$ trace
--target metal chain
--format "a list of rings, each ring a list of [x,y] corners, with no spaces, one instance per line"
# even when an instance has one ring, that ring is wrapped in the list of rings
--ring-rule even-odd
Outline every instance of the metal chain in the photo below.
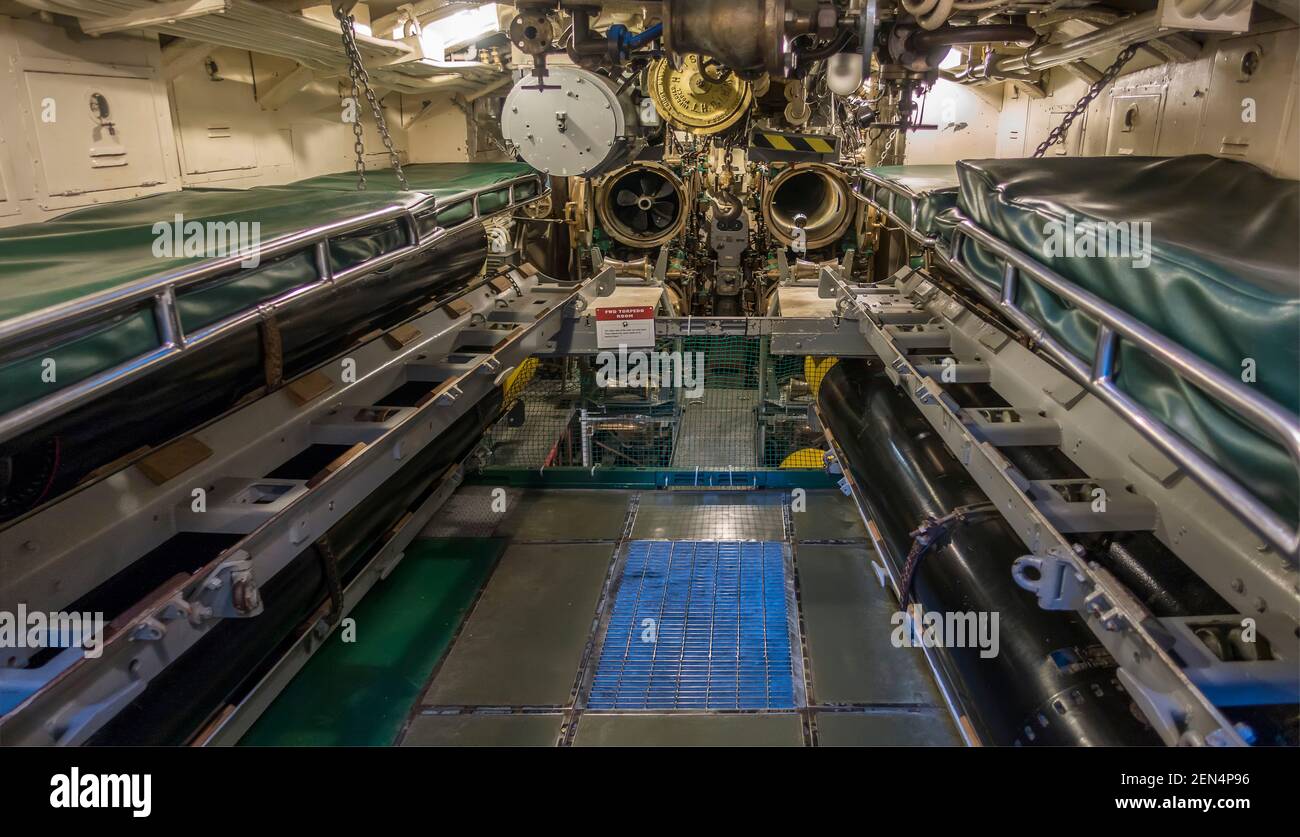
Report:
[[[893,152],[893,148],[899,132],[897,129],[887,129],[888,135],[885,141],[877,166],[882,166],[887,164]]]
[[[1087,108],[1106,86],[1110,84],[1123,68],[1137,53],[1143,43],[1137,43],[1129,46],[1120,52],[1115,60],[1090,87],[1069,112],[1065,115],[1060,124],[1051,130],[1046,138],[1033,153],[1032,158],[1042,158],[1049,148],[1063,140],[1066,133],[1076,118],[1085,112]]]
[[[336,1],[332,6],[334,14],[341,24],[343,46],[348,59],[352,98],[354,110],[362,91],[369,104],[382,141],[387,151],[396,176],[403,190],[410,189],[391,137],[380,105],[371,87],[356,40],[353,16]],[[355,165],[358,176],[358,190],[366,190],[363,134],[359,115],[354,112],[353,128],[356,159]]]

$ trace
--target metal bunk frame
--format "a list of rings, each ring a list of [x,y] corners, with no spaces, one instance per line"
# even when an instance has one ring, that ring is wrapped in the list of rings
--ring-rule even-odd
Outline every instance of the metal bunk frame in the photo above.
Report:
[[[923,234],[915,225],[918,214],[920,196],[900,184],[885,179],[867,170],[857,172],[864,182],[865,190],[855,185],[850,188],[854,197],[875,207],[906,232],[912,238],[924,247],[933,248],[938,242],[937,238]],[[911,222],[906,222],[896,212],[896,199],[901,198],[909,202]],[[882,203],[879,199],[882,188],[886,193],[886,200]]]
[[[123,385],[242,326],[258,320],[288,303],[304,300],[431,248],[460,225],[483,218],[478,202],[483,194],[510,189],[510,203],[490,214],[505,213],[547,195],[547,184],[542,174],[529,174],[437,200],[429,196],[405,206],[376,211],[345,221],[303,230],[265,243],[259,250],[261,261],[313,248],[317,278],[187,335],[184,331],[176,306],[177,292],[239,268],[247,252],[149,277],[0,323],[0,353],[55,337],[66,328],[122,314],[146,304],[151,305],[160,340],[156,348],[0,416],[0,442],[6,441],[87,401]],[[336,273],[330,268],[329,249],[330,239],[400,218],[406,229],[407,245]],[[451,227],[435,227],[422,235],[417,219],[442,212],[471,201],[474,213]],[[525,198],[516,197],[518,188],[533,183],[536,192]]]
[[[256,617],[263,611],[258,590],[490,392],[501,385],[524,359],[549,347],[564,322],[614,290],[612,270],[577,283],[561,284],[527,268],[511,268],[409,323],[420,338],[397,347],[381,336],[350,354],[364,373],[302,406],[287,398],[263,398],[222,418],[199,433],[215,453],[179,477],[158,486],[128,471],[118,486],[105,481],[78,492],[0,532],[0,544],[42,543],[32,560],[68,573],[87,558],[83,538],[112,545],[112,555],[135,554],[178,532],[234,532],[242,537],[193,574],[172,580],[128,610],[103,640],[102,656],[89,658],[77,647],[65,649],[39,669],[1,669],[0,673],[30,685],[27,699],[0,718],[0,738],[7,744],[80,744],[88,739],[223,619]],[[200,741],[236,739],[334,627],[327,622],[294,648],[238,706],[201,735]],[[401,550],[461,479],[461,469],[452,467],[428,501],[403,522],[345,592],[345,612],[401,559]],[[353,445],[350,450],[311,480],[279,480],[249,477],[293,447],[319,443]],[[411,381],[427,381],[436,387],[415,406],[396,409],[380,422],[353,417],[395,386]],[[263,484],[289,488],[272,502],[250,506],[239,498]],[[193,512],[190,492],[194,485],[213,486],[205,512]],[[132,513],[122,516],[111,498],[132,498]],[[66,527],[67,516],[85,515],[81,532]],[[493,341],[491,350],[461,348]]]
[[[925,236],[894,213],[895,197],[910,199],[915,220],[917,196],[868,172],[862,175],[875,186],[874,198],[855,189],[855,195],[883,212],[950,270],[1035,341],[1039,348],[1061,366],[1077,382],[1117,412],[1271,546],[1293,562],[1300,558],[1300,527],[1285,520],[1226,472],[1118,388],[1115,378],[1120,339],[1125,340],[1259,427],[1280,443],[1300,472],[1300,421],[1273,400],[1223,372],[1194,353],[997,238],[967,218],[961,216],[949,243]],[[1021,280],[1035,282],[1085,312],[1099,324],[1097,349],[1092,359],[1083,360],[1050,335],[1014,302]],[[964,237],[997,256],[1003,265],[1003,280],[1000,292],[979,279],[962,260],[961,244]],[[888,191],[885,205],[878,202],[880,186]]]
[[[1243,387],[1193,354],[991,235],[968,219],[961,218],[948,248],[897,216],[896,199],[918,200],[909,190],[864,172],[871,195],[855,188],[855,195],[886,215],[912,239],[1031,338],[1029,349],[936,285],[920,269],[906,268],[877,286],[851,286],[839,270],[822,269],[822,294],[836,298],[846,317],[858,317],[860,329],[896,384],[904,389],[1031,549],[1010,567],[1018,583],[1038,596],[1040,607],[1078,611],[1120,664],[1120,679],[1168,743],[1247,744],[1248,732],[1229,723],[1207,693],[1229,705],[1295,700],[1295,624],[1300,606],[1293,583],[1297,536],[1270,509],[1267,518],[1251,518],[1259,502],[1217,468],[1114,387],[1117,342],[1124,338],[1205,390],[1266,424],[1299,462],[1300,435],[1295,418],[1268,399]],[[1026,400],[1045,393],[1062,408],[1056,417],[1081,422],[1120,417],[1129,434],[1167,456],[1228,513],[1164,508],[1163,517],[1184,536],[1194,526],[1202,531],[1169,545],[1222,592],[1231,584],[1229,600],[1242,602],[1246,588],[1273,597],[1241,610],[1270,628],[1274,644],[1285,648],[1281,660],[1225,663],[1207,652],[1191,631],[1195,624],[1217,622],[1216,617],[1155,619],[1110,572],[1079,555],[1066,534],[1076,530],[1060,502],[1050,500],[1050,487],[1026,482],[997,450],[999,444],[1016,444],[1015,437],[1051,429],[1082,442],[1098,432],[1042,419],[1010,431],[975,420],[943,391],[933,364],[914,363],[909,349],[946,350],[977,358],[952,365],[958,380],[1026,381],[1018,394]],[[1086,362],[1053,340],[1013,302],[1019,282],[1025,276],[1080,307],[1100,324],[1098,351]],[[960,258],[962,235],[999,256],[1005,269],[1000,294],[978,280]],[[1150,511],[1130,508],[1108,514],[1116,530],[1152,528],[1133,524],[1180,490],[1167,480],[1174,468],[1157,477],[1131,454],[1129,461],[1169,493],[1139,500],[1156,504]],[[1082,408],[1083,390],[1096,396],[1098,407]],[[1243,536],[1249,531],[1265,538],[1258,548]],[[1230,522],[1228,533],[1214,532],[1215,523]],[[1222,547],[1239,560],[1225,563]],[[1077,395],[1061,388],[1078,385]],[[1177,648],[1181,664],[1168,652]]]

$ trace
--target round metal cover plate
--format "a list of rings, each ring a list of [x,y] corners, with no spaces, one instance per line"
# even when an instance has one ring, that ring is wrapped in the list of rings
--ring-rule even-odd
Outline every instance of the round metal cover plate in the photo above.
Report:
[[[531,165],[549,174],[564,176],[581,176],[601,168],[613,154],[618,153],[626,128],[623,109],[605,79],[580,68],[551,66],[542,90],[537,89],[537,79],[527,74],[507,94],[502,117],[503,134],[518,148],[520,155]]]

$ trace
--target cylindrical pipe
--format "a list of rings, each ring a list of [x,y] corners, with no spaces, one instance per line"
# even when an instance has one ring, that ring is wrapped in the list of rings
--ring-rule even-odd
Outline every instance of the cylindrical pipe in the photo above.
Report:
[[[1085,35],[1062,42],[1045,44],[1020,55],[1003,58],[995,62],[993,69],[1000,72],[1013,72],[1027,70],[1042,70],[1091,56],[1109,49],[1120,48],[1154,37],[1160,29],[1158,12],[1150,11],[1129,18]]]
[[[964,45],[1014,43],[1029,46],[1036,40],[1037,34],[1030,26],[1018,25],[979,24],[980,25],[952,26],[930,31],[920,30],[910,35],[907,41],[907,47],[910,51],[927,52],[938,47]]]
[[[668,0],[662,4],[664,42],[668,53],[680,55],[695,53],[711,56],[734,70],[745,72],[765,71],[778,75],[783,74],[783,46],[786,40],[814,30],[816,0]]]
[[[939,666],[981,742],[992,744],[1156,744],[1159,739],[1133,711],[1129,697],[1117,684],[1115,663],[1074,613],[1045,610],[1011,578],[1011,562],[1027,551],[1009,524],[996,513],[977,516],[951,527],[917,564],[911,589],[913,600],[931,615],[988,614],[988,622],[997,617],[997,653],[991,656],[969,641],[964,647],[932,647]],[[889,381],[878,362],[841,361],[823,378],[818,395],[820,418],[836,439],[877,529],[897,580],[913,543],[912,532],[929,517],[941,517],[960,507],[988,502],[981,490],[906,395]]]

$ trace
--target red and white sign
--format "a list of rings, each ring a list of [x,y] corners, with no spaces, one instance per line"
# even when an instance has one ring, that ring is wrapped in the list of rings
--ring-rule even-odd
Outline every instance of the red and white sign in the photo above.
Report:
[[[626,306],[624,307],[597,307],[596,312],[596,325],[597,347],[601,349],[617,349],[621,346],[631,347],[653,347],[655,343],[655,322],[653,306]]]

